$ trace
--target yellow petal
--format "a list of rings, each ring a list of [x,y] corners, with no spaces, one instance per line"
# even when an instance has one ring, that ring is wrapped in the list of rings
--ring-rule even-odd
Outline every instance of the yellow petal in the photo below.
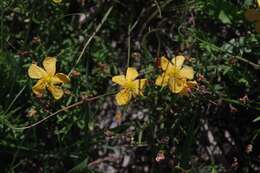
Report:
[[[48,74],[45,72],[45,70],[38,66],[34,64],[33,64],[31,65],[30,66],[28,70],[28,74],[30,78],[34,79],[38,79],[42,78]]]
[[[187,81],[187,85],[189,88],[193,88],[199,84],[195,81]]]
[[[188,96],[189,94],[189,90],[187,88],[183,88],[178,94],[185,96]]]
[[[185,85],[185,80],[181,80],[176,78],[170,78],[169,82],[169,86],[170,90],[174,93],[178,93],[181,92],[181,89],[182,91]]]
[[[186,66],[185,66],[179,71],[178,76],[180,78],[193,79],[194,75],[194,71],[192,67]]]
[[[54,3],[61,3],[63,1],[61,0],[53,0]]]
[[[260,0],[257,0],[258,6],[259,8],[260,6]]]
[[[172,64],[179,69],[181,68],[184,62],[185,58],[185,57],[180,55],[178,56],[177,56],[171,60]]]
[[[260,20],[260,12],[258,10],[254,9],[248,9],[245,13],[245,18],[249,21],[253,22],[254,21]]]
[[[167,85],[169,80],[169,76],[164,73],[163,74],[158,76],[155,82],[156,85],[161,86],[166,86]]]
[[[54,84],[67,83],[71,82],[70,81],[69,77],[65,74],[61,73],[59,73],[55,74],[56,75],[52,78],[51,82]]]
[[[52,85],[48,86],[47,88],[51,93],[54,98],[54,99],[58,100],[59,99],[63,96],[64,92],[63,91],[60,87]]]
[[[43,79],[38,80],[37,82],[32,88],[33,93],[35,93],[37,95],[43,94],[45,90],[46,86],[46,84]]]
[[[134,83],[135,86],[134,91],[136,95],[143,95],[143,92],[145,85],[147,81],[147,79],[138,79],[140,80],[135,80]]]
[[[190,90],[198,85],[196,81],[187,81],[184,88],[183,88],[179,94],[182,95],[186,95],[186,97],[189,93],[190,92],[192,91]]]
[[[125,85],[126,81],[125,75],[116,75],[118,76],[114,76],[112,79],[113,82],[119,84],[121,86]]]
[[[161,56],[160,65],[163,71],[168,71],[169,69],[173,69],[171,68],[173,67],[171,63],[167,58],[163,56],[162,58]]]
[[[131,92],[128,90],[124,89],[122,90],[118,93],[116,95],[116,103],[119,105],[123,105],[128,104],[132,97]]]
[[[138,77],[138,73],[136,69],[135,68],[129,67],[128,69],[127,67],[126,78],[128,80],[133,80],[137,78]]]
[[[56,60],[57,62],[56,58],[52,57],[46,57],[43,62],[43,65],[47,73],[52,75],[53,76],[55,74],[56,70]]]

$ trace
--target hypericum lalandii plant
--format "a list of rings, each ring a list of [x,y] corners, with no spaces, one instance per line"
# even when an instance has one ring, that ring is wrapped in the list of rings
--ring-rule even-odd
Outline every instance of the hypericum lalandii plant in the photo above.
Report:
[[[128,104],[131,99],[139,95],[143,96],[143,91],[147,80],[145,79],[136,79],[138,76],[139,75],[136,69],[135,68],[129,67],[127,70],[126,75],[118,75],[113,77],[112,80],[115,83],[119,84],[121,87],[121,88],[120,92],[116,94],[116,103],[119,105],[124,105]]]
[[[171,62],[165,57],[163,56],[160,61],[160,66],[162,69],[163,73],[157,77],[156,81],[156,85],[164,87],[164,86],[168,86],[170,90],[174,93],[177,93],[187,95],[191,88],[192,88],[197,85],[197,81],[191,81],[194,77],[194,71],[192,67],[188,66],[183,66],[183,65],[185,58],[184,56],[178,56],[172,59]]]
[[[56,58],[52,57],[46,57],[43,62],[43,65],[44,69],[40,67],[35,64],[31,64],[28,70],[28,74],[30,78],[34,79],[38,79],[37,83],[32,87],[32,91],[37,95],[41,95],[45,92],[46,86],[49,91],[50,91],[52,95],[56,100],[60,99],[63,95],[64,93],[62,89],[59,85],[62,84],[71,82],[68,76],[62,73],[56,73]]]

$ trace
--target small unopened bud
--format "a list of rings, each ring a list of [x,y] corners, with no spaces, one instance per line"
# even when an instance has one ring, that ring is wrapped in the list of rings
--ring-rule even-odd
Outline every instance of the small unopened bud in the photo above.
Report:
[[[121,112],[116,112],[115,117],[114,118],[116,123],[119,124],[122,122],[122,116]]]
[[[235,113],[238,112],[237,107],[236,109],[233,105],[229,104],[230,111],[231,113]]]
[[[165,156],[163,151],[159,151],[161,152],[158,152],[156,158],[154,159],[158,162],[163,161],[161,160],[165,160]]]
[[[71,74],[73,76],[71,77],[76,77],[80,76],[80,72],[79,71],[73,70]]]
[[[35,108],[36,107],[31,107],[28,111],[26,115],[28,117],[34,117],[35,116],[37,112]]]
[[[252,144],[248,144],[247,146],[246,144],[245,152],[248,154],[252,152],[253,150],[253,145]]]
[[[247,95],[242,96],[244,97],[239,98],[240,101],[245,104],[249,101],[249,99]]]
[[[79,24],[81,25],[85,23],[86,19],[86,15],[84,14],[80,14],[79,19]]]

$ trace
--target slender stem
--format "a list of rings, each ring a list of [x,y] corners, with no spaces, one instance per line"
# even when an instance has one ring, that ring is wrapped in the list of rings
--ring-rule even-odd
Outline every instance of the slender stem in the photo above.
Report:
[[[131,52],[131,26],[129,23],[128,30],[128,40],[127,38],[128,42],[128,55],[127,62],[127,66],[128,68],[130,64]]]
[[[36,126],[47,120],[52,117],[60,113],[61,112],[62,112],[75,107],[80,105],[86,102],[88,102],[93,101],[106,96],[114,95],[115,93],[114,91],[113,93],[109,93],[105,94],[90,98],[83,98],[82,100],[65,107],[55,112],[40,120],[35,123],[28,126],[22,127],[12,127],[12,129],[17,130],[23,130],[31,128]]]
[[[142,36],[144,31],[146,28],[148,24],[158,13],[160,14],[162,10],[174,0],[168,0],[163,4],[162,4],[160,8],[156,8],[159,10],[154,11],[149,17],[143,24],[138,35],[139,35],[140,38]]]
[[[80,61],[82,57],[83,56],[85,51],[87,47],[95,36],[99,31],[104,23],[107,19],[113,8],[113,7],[114,6],[110,7],[104,16],[94,32],[92,34],[85,44],[80,54],[75,63],[75,65],[74,65],[69,73],[69,77],[77,65]]]
[[[127,39],[128,43],[128,52],[127,63],[127,67],[131,66],[130,65],[131,55],[131,33],[138,23],[139,21],[139,19],[140,15],[133,25],[130,25],[129,23],[128,28],[128,35]],[[142,12],[141,13],[142,15]]]
[[[74,16],[78,16],[86,14],[84,13],[69,13],[71,14],[64,15],[60,17],[53,22],[54,24],[60,20],[66,17]]]
[[[155,3],[158,9],[160,19],[162,16],[162,14],[160,6],[157,0],[154,0]]]
[[[27,87],[25,86],[24,86],[15,97],[10,104],[6,110],[5,113],[7,113],[11,108],[15,102],[25,89]]]
[[[183,173],[188,173],[190,171],[188,170],[183,169],[180,165],[178,165],[174,167],[179,170]]]

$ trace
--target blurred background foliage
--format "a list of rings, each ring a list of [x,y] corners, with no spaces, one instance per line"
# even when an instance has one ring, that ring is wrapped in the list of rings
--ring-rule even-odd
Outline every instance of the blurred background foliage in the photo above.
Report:
[[[25,1],[15,0],[1,0],[0,42],[1,40],[0,64],[0,172],[72,172],[155,172],[198,173],[235,172],[248,173],[260,171],[260,143],[258,135],[260,131],[260,100],[259,96],[260,88],[259,74],[260,66],[259,34],[254,32],[254,23],[244,19],[244,12],[249,8],[257,8],[255,0],[131,0],[64,0],[59,5],[49,0],[42,1],[30,0]],[[145,91],[145,96],[134,100],[130,105],[123,107],[116,106],[113,96],[104,97],[63,112],[32,128],[20,130],[14,128],[27,126],[44,118],[56,111],[82,99],[116,91],[117,87],[111,81],[112,76],[125,72],[129,61],[130,66],[136,67],[143,77],[149,78],[149,84]],[[181,53],[187,57],[186,64],[194,67],[199,87],[189,97],[176,95],[169,92],[168,88],[160,88],[155,86],[153,81],[160,72],[158,68],[158,58],[165,55],[170,58]],[[71,74],[71,83],[65,86],[65,95],[60,101],[55,101],[47,94],[40,98],[34,96],[30,89],[35,82],[27,77],[27,70],[32,61],[40,64],[46,56],[56,56],[58,60],[58,71],[68,73],[74,68]],[[94,37],[88,45],[79,63],[76,62],[86,43],[91,37],[94,32]]]

